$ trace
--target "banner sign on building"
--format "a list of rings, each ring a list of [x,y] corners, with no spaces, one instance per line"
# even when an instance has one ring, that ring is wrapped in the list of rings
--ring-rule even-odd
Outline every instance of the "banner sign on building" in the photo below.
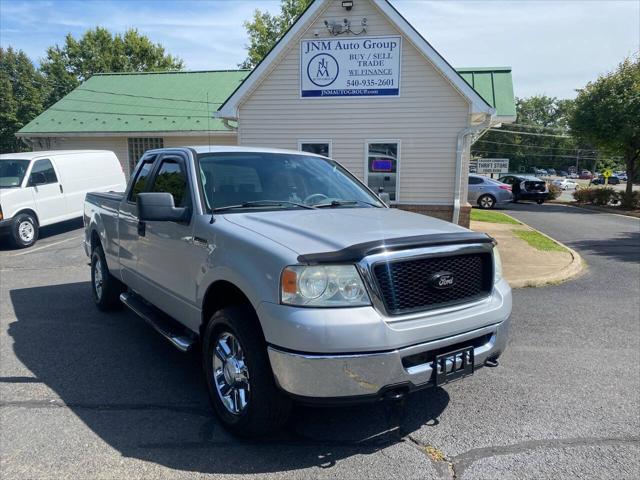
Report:
[[[474,166],[476,171],[471,173],[484,174],[500,174],[509,172],[509,159],[483,158],[479,158],[471,161],[471,166],[472,170]]]
[[[386,36],[384,37],[324,39],[301,40],[300,70],[301,76],[301,97],[351,97],[398,96],[400,86],[401,36]]]

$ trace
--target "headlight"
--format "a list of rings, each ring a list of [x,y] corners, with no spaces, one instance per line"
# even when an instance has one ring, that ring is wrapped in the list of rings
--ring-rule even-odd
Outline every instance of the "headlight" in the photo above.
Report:
[[[370,300],[358,271],[354,265],[328,265],[326,266],[289,266],[284,269],[281,278],[281,299],[283,304],[302,306],[327,307],[354,306],[370,305]]]
[[[498,283],[503,277],[502,276],[502,264],[500,255],[496,245],[493,249],[494,274],[494,283]]]

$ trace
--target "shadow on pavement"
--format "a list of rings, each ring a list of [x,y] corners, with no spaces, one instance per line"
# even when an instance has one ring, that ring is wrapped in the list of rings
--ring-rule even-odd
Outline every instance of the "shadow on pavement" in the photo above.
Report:
[[[440,388],[422,391],[409,397],[402,408],[381,403],[345,408],[321,408],[297,407],[285,431],[258,442],[242,441],[229,435],[219,424],[210,408],[197,354],[184,355],[174,349],[134,315],[124,310],[107,314],[99,312],[92,303],[89,282],[65,284],[12,290],[10,296],[16,319],[9,328],[16,357],[43,383],[54,391],[69,409],[103,440],[124,456],[152,462],[175,469],[211,473],[262,473],[295,470],[310,467],[330,468],[338,460],[355,455],[366,455],[402,441],[402,437],[427,424],[437,424],[438,418],[449,402],[448,392]],[[47,399],[36,408],[56,408]],[[21,379],[13,377],[5,380],[14,384]]]
[[[580,240],[571,242],[571,247],[587,254],[597,255],[623,262],[640,263],[640,230],[633,232],[627,232],[620,236],[613,238],[586,240]]]
[[[38,240],[33,247],[37,247],[39,242],[48,238],[67,233],[79,229],[83,228],[83,222],[82,217],[78,218],[43,227],[40,228]],[[17,250],[15,246],[14,247],[8,234],[0,236],[0,251]]]

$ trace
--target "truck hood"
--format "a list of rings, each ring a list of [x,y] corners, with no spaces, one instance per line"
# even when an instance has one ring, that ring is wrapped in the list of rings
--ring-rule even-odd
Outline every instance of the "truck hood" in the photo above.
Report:
[[[465,228],[424,215],[407,212],[393,208],[336,208],[317,210],[293,210],[252,213],[234,213],[224,215],[226,220],[259,234],[287,247],[301,255],[341,250],[355,244],[407,237],[468,232]]]

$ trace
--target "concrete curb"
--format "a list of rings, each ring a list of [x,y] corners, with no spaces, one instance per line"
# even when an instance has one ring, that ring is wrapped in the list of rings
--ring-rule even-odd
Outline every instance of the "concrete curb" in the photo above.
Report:
[[[531,278],[508,282],[512,288],[523,288],[528,287],[535,288],[562,283],[576,277],[581,273],[586,270],[587,264],[577,252],[561,242],[530,226],[521,221],[520,223],[526,226],[532,230],[537,232],[541,235],[560,245],[566,249],[572,257],[571,263],[560,270],[553,273]]]

